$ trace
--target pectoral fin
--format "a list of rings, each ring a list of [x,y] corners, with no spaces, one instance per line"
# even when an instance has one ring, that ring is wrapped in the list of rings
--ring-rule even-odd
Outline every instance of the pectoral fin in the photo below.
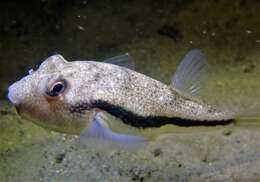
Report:
[[[109,145],[115,147],[119,147],[120,149],[131,148],[135,148],[146,143],[147,141],[144,137],[117,133],[112,131],[108,126],[105,120],[106,116],[101,112],[97,112],[93,119],[90,123],[88,128],[85,129],[80,135],[80,141],[86,144],[91,144],[98,145],[103,147]]]

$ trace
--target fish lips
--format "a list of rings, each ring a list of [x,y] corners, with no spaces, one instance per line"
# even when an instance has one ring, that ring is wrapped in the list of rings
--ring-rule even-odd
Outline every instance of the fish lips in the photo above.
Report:
[[[7,96],[9,100],[13,105],[18,106],[20,104],[19,93],[18,95],[19,89],[17,87],[17,83],[13,83],[10,87],[9,85],[8,92],[8,96]]]

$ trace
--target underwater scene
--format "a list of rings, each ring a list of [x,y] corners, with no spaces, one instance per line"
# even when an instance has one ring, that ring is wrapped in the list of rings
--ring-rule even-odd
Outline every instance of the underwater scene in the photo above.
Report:
[[[160,1],[144,0],[121,1],[117,0],[48,0],[23,1],[0,1],[0,181],[172,181],[260,181],[260,10],[260,2],[256,0],[239,0],[233,1],[217,0],[207,1],[185,0],[164,0]]]

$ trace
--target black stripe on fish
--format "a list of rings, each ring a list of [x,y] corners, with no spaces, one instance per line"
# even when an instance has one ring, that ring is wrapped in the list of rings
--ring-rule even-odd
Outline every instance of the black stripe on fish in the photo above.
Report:
[[[119,106],[111,104],[108,102],[102,100],[99,100],[95,101],[90,102],[92,103],[76,104],[75,106],[71,107],[71,112],[85,113],[83,111],[88,110],[96,108],[103,110],[116,117],[123,121],[126,124],[139,128],[149,128],[160,127],[167,124],[171,124],[181,126],[210,126],[223,125],[228,124],[232,122],[232,120],[228,120],[206,121],[201,121],[197,120],[185,119],[175,117],[155,116],[141,116],[134,113]]]

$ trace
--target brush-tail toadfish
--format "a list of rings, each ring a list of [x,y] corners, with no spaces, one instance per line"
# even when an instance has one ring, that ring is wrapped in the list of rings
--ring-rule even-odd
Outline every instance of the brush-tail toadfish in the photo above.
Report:
[[[201,51],[196,49],[187,53],[178,67],[172,79],[171,85],[167,85],[163,83],[138,72],[134,71],[134,66],[132,58],[127,54],[111,58],[102,62],[92,61],[78,61],[68,62],[60,55],[54,55],[46,59],[39,67],[36,71],[29,71],[29,75],[14,83],[9,88],[8,98],[15,106],[19,114],[24,117],[43,127],[60,132],[71,134],[80,134],[81,138],[92,138],[110,142],[121,145],[129,145],[143,143],[147,142],[150,138],[132,131],[139,129],[143,131],[150,128],[155,128],[167,125],[189,126],[200,125],[209,125],[224,124],[234,120],[235,113],[221,111],[203,102],[199,99],[200,91],[207,77],[207,64],[205,56]],[[108,119],[113,116],[119,119]]]

